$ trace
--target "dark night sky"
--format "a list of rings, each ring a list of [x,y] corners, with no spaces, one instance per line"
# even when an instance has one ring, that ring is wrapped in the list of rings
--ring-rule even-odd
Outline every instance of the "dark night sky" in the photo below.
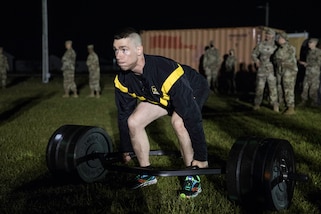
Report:
[[[216,1],[198,4],[197,2],[187,3],[180,6],[169,4],[164,1],[153,1],[145,2],[141,1],[119,2],[96,0],[47,0],[49,55],[61,56],[64,51],[64,41],[70,39],[74,41],[74,45],[79,60],[85,59],[87,55],[86,44],[93,43],[97,52],[101,58],[110,58],[112,54],[112,36],[114,31],[121,27],[130,26],[140,30],[173,29],[204,28],[237,27],[260,26],[265,24],[265,10],[257,7],[261,5],[266,6],[266,1],[241,1],[233,0],[220,2]],[[1,4],[0,21],[0,45],[4,47],[5,51],[15,56],[16,59],[42,59],[42,0],[22,1],[15,1],[3,0]],[[317,8],[317,4],[306,1],[287,3],[280,0],[269,1],[269,26],[275,28],[282,29],[289,33],[302,32],[307,31],[311,37],[321,37],[321,26],[319,22],[321,18],[321,10]],[[211,4],[218,4],[217,6]]]

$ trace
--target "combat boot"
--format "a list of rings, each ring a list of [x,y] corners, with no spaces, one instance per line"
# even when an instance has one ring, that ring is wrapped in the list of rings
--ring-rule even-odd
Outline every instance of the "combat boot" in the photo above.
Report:
[[[311,105],[311,107],[319,107],[319,104],[316,102],[312,102]]]
[[[260,109],[260,105],[256,105],[253,107],[253,111],[254,109],[255,111]]]
[[[73,93],[73,97],[77,98],[78,97],[77,90],[74,90]]]
[[[273,111],[278,112],[279,112],[279,106],[276,104],[274,104],[273,107]]]
[[[100,98],[100,92],[98,91],[96,91],[96,98]]]
[[[91,90],[91,92],[89,96],[87,97],[95,97],[95,95],[94,90]]]
[[[69,96],[69,91],[65,91],[65,94],[61,97],[65,98],[68,98]]]
[[[284,113],[282,114],[287,115],[291,115],[295,114],[294,107],[288,107]]]
[[[2,88],[5,89],[6,87],[6,81],[2,81]]]
[[[301,107],[305,107],[307,103],[307,101],[306,100],[302,100],[301,103],[300,103],[296,106]]]

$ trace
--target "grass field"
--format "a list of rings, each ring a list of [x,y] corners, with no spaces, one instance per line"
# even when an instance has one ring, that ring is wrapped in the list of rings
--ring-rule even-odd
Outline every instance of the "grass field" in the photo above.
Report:
[[[159,177],[157,185],[152,186],[133,191],[126,188],[126,182],[135,175],[119,172],[109,172],[103,182],[86,183],[68,180],[62,181],[52,176],[46,164],[46,148],[50,137],[56,129],[66,124],[88,125],[102,127],[112,139],[113,148],[116,150],[119,140],[113,90],[113,73],[104,73],[101,78],[102,94],[100,98],[89,98],[88,75],[80,75],[75,78],[79,89],[79,98],[63,98],[62,78],[58,75],[54,76],[49,83],[42,83],[40,76],[9,76],[7,88],[0,90],[0,184],[0,213],[157,213],[249,213],[246,209],[230,201],[227,196],[226,179],[225,174],[213,175],[201,175],[203,191],[198,197],[191,200],[183,200],[178,197],[177,192],[181,187],[181,179],[175,176]],[[219,165],[227,160],[232,145],[242,136],[255,136],[276,138],[288,140],[293,147],[296,161],[296,171],[309,175],[309,180],[305,182],[296,182],[291,207],[278,213],[305,214],[316,214],[321,212],[321,145],[321,108],[302,108],[296,109],[297,115],[287,116],[273,112],[269,107],[264,106],[257,112],[252,111],[252,104],[247,100],[239,100],[234,97],[220,96],[212,94],[203,109],[204,127],[210,155],[216,156],[217,163],[210,162],[210,165]],[[160,149],[179,150],[175,135],[169,123],[169,117],[164,117],[147,126],[152,150]],[[168,169],[173,168],[178,169],[183,167],[182,160],[169,157],[151,157],[153,166]],[[261,213],[277,213],[270,211],[264,211]]]

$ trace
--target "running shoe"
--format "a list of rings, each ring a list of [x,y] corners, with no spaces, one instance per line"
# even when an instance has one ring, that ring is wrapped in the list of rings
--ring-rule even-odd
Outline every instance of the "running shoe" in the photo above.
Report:
[[[157,183],[157,180],[155,176],[149,175],[137,175],[134,179],[134,181],[129,184],[131,185],[129,185],[131,189],[136,189],[147,186],[152,185]]]
[[[193,176],[186,176],[183,186],[183,190],[181,191],[180,196],[182,198],[193,198],[197,196],[202,190],[201,188],[200,177],[197,175]]]

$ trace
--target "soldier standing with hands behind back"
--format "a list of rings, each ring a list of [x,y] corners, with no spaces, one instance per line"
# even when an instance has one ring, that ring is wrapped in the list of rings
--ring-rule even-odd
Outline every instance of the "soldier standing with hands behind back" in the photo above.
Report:
[[[72,42],[71,40],[67,40],[66,42],[65,40],[65,46],[66,50],[62,58],[62,66],[61,70],[63,71],[63,79],[64,77],[63,85],[65,94],[62,96],[65,98],[69,97],[69,92],[72,91],[74,97],[78,97],[77,92],[77,87],[74,80],[75,76],[75,75],[76,53],[72,47]]]
[[[237,61],[237,59],[235,55],[235,51],[232,47],[225,56],[224,66],[224,70],[226,77],[228,89],[228,94],[233,94],[236,92],[235,75],[235,68]]]
[[[86,62],[86,64],[88,68],[89,74],[89,85],[91,93],[90,93],[89,97],[95,97],[99,98],[101,89],[100,86],[100,71],[99,58],[97,54],[95,53],[93,45],[89,45],[87,46],[88,50],[88,54],[89,52]]]
[[[221,64],[220,54],[219,50],[214,46],[213,41],[211,41],[209,47],[210,48],[207,48],[204,54],[203,62],[203,66],[208,83],[209,87],[215,92],[217,89],[218,91],[218,81],[217,81],[219,69],[220,69],[220,62]]]

